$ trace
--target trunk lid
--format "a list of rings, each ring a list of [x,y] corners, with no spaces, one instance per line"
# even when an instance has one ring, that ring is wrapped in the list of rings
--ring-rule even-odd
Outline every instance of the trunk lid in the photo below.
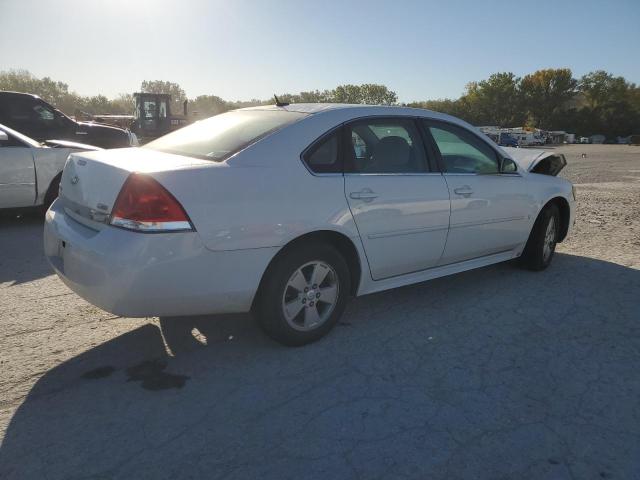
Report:
[[[521,148],[503,147],[503,150],[524,170],[532,173],[536,173],[553,176],[557,176],[559,173],[567,164],[565,156],[549,150]]]
[[[212,164],[210,161],[170,154],[142,148],[121,149],[74,153],[69,156],[62,174],[59,199],[66,213],[83,224],[96,228],[107,221],[119,192],[130,173],[153,173]]]

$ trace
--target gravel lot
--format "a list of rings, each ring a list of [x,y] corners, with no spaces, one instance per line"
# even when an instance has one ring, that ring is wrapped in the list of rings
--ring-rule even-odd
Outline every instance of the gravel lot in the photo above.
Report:
[[[353,300],[340,326],[325,340],[301,349],[283,348],[264,337],[247,316],[140,320],[117,318],[82,301],[53,276],[42,255],[41,217],[0,218],[0,479],[130,478],[406,478],[623,479],[640,478],[640,168],[640,146],[559,146],[570,162],[563,174],[577,184],[579,210],[576,227],[547,272],[531,273],[504,264]]]

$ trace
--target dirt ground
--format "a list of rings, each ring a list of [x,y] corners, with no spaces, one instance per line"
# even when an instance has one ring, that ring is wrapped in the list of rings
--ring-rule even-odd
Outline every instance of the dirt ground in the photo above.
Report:
[[[578,212],[576,226],[547,271],[534,274],[503,264],[353,300],[340,324],[327,339],[300,349],[283,348],[264,337],[248,316],[134,320],[116,317],[91,306],[72,293],[53,275],[42,255],[41,216],[0,217],[0,479],[124,478],[406,478],[623,479],[640,478],[640,193],[640,146],[577,145],[556,147],[570,162],[562,174],[577,185]]]

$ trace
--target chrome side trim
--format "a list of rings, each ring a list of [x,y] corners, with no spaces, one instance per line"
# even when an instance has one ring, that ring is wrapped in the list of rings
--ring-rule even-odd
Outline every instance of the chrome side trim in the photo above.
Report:
[[[450,225],[450,229],[470,227],[484,225],[489,224],[502,223],[507,222],[524,220],[527,217],[523,216],[519,216],[515,217],[511,217],[498,219],[493,219],[486,221],[467,222],[454,224]]]
[[[351,176],[438,176],[442,177],[442,173],[438,172],[426,172],[404,173],[371,173],[353,172],[348,173],[344,173],[344,177]]]
[[[420,228],[394,231],[370,234],[367,237],[371,239],[387,238],[388,237],[408,235],[446,230],[450,227],[446,225],[442,226],[426,227]]]
[[[443,176],[464,176],[485,177],[489,176],[500,177],[517,177],[522,178],[522,176],[519,172],[505,173],[487,173],[483,174],[475,173],[465,173],[447,172],[443,172]]]

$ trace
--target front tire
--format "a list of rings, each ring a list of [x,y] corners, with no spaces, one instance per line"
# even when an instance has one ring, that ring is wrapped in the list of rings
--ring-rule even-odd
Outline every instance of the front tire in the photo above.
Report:
[[[261,285],[254,311],[263,330],[276,341],[288,346],[299,346],[316,341],[328,333],[335,325],[343,313],[350,291],[350,274],[347,263],[341,254],[330,245],[316,243],[303,245],[283,254],[268,269]]]
[[[549,204],[540,213],[535,222],[520,260],[523,267],[533,271],[540,271],[546,269],[550,264],[554,255],[557,242],[560,224],[559,208],[554,204]]]

